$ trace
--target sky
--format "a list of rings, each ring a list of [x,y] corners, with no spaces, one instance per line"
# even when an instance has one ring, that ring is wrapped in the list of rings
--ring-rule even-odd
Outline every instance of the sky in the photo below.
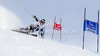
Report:
[[[31,14],[35,15],[40,19],[44,19],[46,20],[46,24],[53,24],[54,22],[55,15],[57,19],[56,20],[57,24],[60,20],[60,18],[62,18],[63,28],[62,28],[64,33],[64,31],[76,31],[79,33],[75,34],[63,34],[62,37],[62,43],[66,44],[71,45],[77,46],[81,48],[82,44],[83,31],[83,27],[84,13],[84,9],[86,6],[87,10],[86,19],[90,19],[89,20],[97,22],[97,14],[98,10],[100,10],[99,4],[100,6],[100,0],[18,0],[18,2],[28,10]],[[24,24],[24,27],[28,26],[36,21],[22,8],[19,4],[17,4],[16,0],[0,0],[0,6],[4,7],[7,10],[15,15],[16,15],[16,16],[21,22],[23,26]],[[97,35],[93,33],[89,32],[85,32],[85,49],[92,50],[96,51],[96,45]],[[60,36],[56,34],[55,36],[54,34],[54,41],[58,41],[59,43],[59,40]],[[51,32],[52,32],[52,27],[46,27],[46,31],[51,31],[50,34]],[[46,39],[47,38],[51,39],[52,35],[51,34],[50,35],[46,35]]]

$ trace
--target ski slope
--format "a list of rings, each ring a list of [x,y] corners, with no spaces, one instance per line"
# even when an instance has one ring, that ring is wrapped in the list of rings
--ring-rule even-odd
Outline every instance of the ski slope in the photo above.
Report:
[[[51,40],[44,39],[37,37],[38,38],[31,36],[15,32],[8,30],[0,29],[0,56],[100,56],[100,55],[94,53],[84,50],[83,50],[80,48],[68,45],[63,44],[56,42],[55,42]]]

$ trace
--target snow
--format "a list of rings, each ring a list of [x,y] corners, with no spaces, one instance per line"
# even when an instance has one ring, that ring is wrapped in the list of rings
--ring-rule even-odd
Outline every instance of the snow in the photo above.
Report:
[[[13,13],[7,9],[3,6],[0,6],[0,28],[7,29],[15,29],[23,26],[21,22],[20,18],[19,18]]]
[[[8,30],[0,29],[0,56],[100,56],[100,55],[90,52],[86,50],[81,50],[83,49],[73,46],[67,45],[53,41],[52,40],[44,39],[37,37],[35,37],[19,33]]]

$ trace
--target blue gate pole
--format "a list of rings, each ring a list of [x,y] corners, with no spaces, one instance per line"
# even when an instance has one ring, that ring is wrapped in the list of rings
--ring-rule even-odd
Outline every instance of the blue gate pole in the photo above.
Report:
[[[84,46],[85,42],[84,44],[85,40],[85,33],[84,29],[85,25],[86,13],[86,8],[84,8],[84,20],[83,31],[83,42],[82,49],[84,49]]]
[[[99,9],[98,11],[98,31],[97,42],[97,52],[99,52]]]

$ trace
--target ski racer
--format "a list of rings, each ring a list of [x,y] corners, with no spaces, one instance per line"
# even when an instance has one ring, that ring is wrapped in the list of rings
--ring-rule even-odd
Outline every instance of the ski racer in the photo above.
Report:
[[[31,16],[36,20],[36,22],[30,25],[30,29],[33,33],[34,32],[38,31],[39,35],[41,35],[42,38],[44,38],[45,26],[44,27],[45,21],[45,19],[43,19],[39,20],[35,15]]]

